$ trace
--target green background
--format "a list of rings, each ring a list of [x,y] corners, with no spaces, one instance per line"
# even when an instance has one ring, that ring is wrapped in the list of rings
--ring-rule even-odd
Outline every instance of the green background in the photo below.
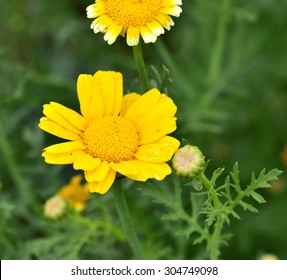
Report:
[[[132,49],[126,45],[124,38],[120,37],[109,47],[103,39],[103,34],[93,34],[89,27],[92,20],[86,18],[85,8],[93,1],[62,0],[58,1],[12,0],[0,1],[0,131],[1,143],[0,166],[0,259],[67,259],[71,258],[94,259],[130,259],[132,255],[122,236],[111,193],[101,196],[93,194],[84,215],[74,217],[72,213],[57,223],[43,218],[43,203],[68,182],[74,171],[71,166],[54,166],[45,164],[41,155],[42,149],[50,144],[59,143],[58,139],[40,130],[37,125],[42,113],[42,105],[51,101],[56,101],[75,110],[79,109],[76,93],[76,79],[80,73],[93,73],[99,70],[112,70],[123,72],[125,92],[140,90],[136,68],[132,54]],[[287,139],[286,121],[287,117],[287,1],[257,0],[184,0],[180,18],[174,18],[175,26],[159,38],[155,44],[142,45],[150,78],[155,77],[154,68],[161,74],[163,65],[169,69],[171,82],[165,85],[167,92],[178,106],[178,129],[173,135],[200,147],[207,159],[211,159],[207,172],[224,165],[228,171],[237,160],[241,173],[241,181],[248,183],[252,172],[256,174],[262,169],[278,168],[285,171],[287,164],[281,158]],[[232,221],[227,231],[233,234],[230,244],[222,248],[222,259],[259,259],[263,253],[273,253],[281,259],[287,259],[287,222],[286,215],[287,205],[286,176],[284,172],[271,188],[261,193],[268,203],[258,206],[259,214],[241,213],[241,221]],[[175,235],[172,224],[161,220],[164,209],[154,204],[138,190],[145,185],[137,185],[127,180],[128,188],[127,194],[135,221],[150,258],[176,259],[181,258],[193,259],[205,257],[202,246],[192,246],[191,242]],[[223,5],[229,2],[231,6],[226,10]],[[102,221],[104,225],[94,225],[98,221]],[[156,86],[156,79],[152,81]]]

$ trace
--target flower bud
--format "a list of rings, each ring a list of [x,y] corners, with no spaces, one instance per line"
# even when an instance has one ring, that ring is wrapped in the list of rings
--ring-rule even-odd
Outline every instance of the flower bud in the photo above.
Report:
[[[205,158],[202,153],[197,146],[186,145],[178,150],[175,154],[172,160],[172,165],[177,175],[183,177],[188,178],[192,178],[197,176],[203,170],[205,163]]]
[[[57,195],[55,195],[47,200],[45,203],[44,208],[44,215],[48,218],[55,220],[62,216],[65,212],[66,208],[66,204],[65,200],[61,197]]]

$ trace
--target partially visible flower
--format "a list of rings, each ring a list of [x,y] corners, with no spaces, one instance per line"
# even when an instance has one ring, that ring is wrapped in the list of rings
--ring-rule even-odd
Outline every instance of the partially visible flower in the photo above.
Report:
[[[95,0],[95,3],[87,7],[87,18],[95,18],[91,25],[91,29],[96,33],[100,32],[105,33],[104,40],[110,44],[114,43],[117,38],[120,34],[126,37],[127,44],[130,46],[138,45],[140,36],[142,37],[145,43],[155,42],[158,36],[164,33],[164,28],[168,30],[175,24],[170,16],[174,16],[178,17],[182,11],[180,5],[182,5],[182,0],[144,0]]]
[[[65,200],[61,197],[57,195],[55,195],[47,200],[45,203],[44,208],[44,216],[51,219],[55,220],[61,217],[65,212],[66,208],[66,204]]]
[[[281,153],[281,159],[283,163],[285,166],[286,168],[287,166],[287,145],[286,143]]]
[[[72,177],[69,183],[61,188],[61,190],[56,194],[61,197],[70,205],[76,210],[79,211],[83,210],[88,200],[89,196],[89,189],[87,184],[82,185],[81,183],[82,179],[83,179],[81,175],[77,175]]]
[[[205,163],[205,158],[202,153],[197,146],[186,145],[178,150],[175,154],[172,160],[172,165],[177,175],[182,177],[191,178],[196,177],[203,170]]]
[[[54,102],[44,105],[43,112],[45,116],[40,119],[40,128],[54,135],[70,141],[46,147],[43,153],[46,162],[52,164],[72,164],[75,170],[84,170],[85,178],[89,184],[90,191],[104,194],[109,190],[115,179],[117,172],[129,178],[139,181],[145,181],[151,178],[162,180],[171,173],[171,169],[167,163],[171,158],[180,145],[179,140],[166,135],[176,130],[176,120],[175,115],[177,108],[171,99],[154,88],[143,95],[132,93],[123,96],[123,82],[121,73],[109,71],[99,71],[92,75],[80,75],[77,84],[77,90],[82,115],[64,106]]]
[[[276,255],[268,253],[264,253],[266,254],[262,254],[260,257],[260,260],[278,260],[278,257]]]

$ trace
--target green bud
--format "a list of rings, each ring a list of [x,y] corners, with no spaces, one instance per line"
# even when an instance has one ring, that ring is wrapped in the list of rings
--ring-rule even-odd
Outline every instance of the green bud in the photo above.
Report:
[[[198,176],[200,172],[204,169],[205,163],[205,158],[204,156],[197,146],[186,145],[178,150],[175,154],[172,160],[172,164],[173,168],[178,176],[188,178],[192,178]]]
[[[65,200],[61,197],[57,195],[55,195],[47,200],[45,203],[44,208],[44,213],[45,217],[50,218],[48,219],[56,220],[62,216],[65,212],[66,208],[66,204]]]

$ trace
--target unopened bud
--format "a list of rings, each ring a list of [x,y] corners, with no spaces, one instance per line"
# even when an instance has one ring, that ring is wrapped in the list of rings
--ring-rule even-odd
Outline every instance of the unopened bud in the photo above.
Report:
[[[205,163],[205,158],[204,156],[197,146],[186,145],[178,150],[175,154],[172,160],[172,165],[177,175],[183,177],[188,178],[192,178],[197,176],[203,170]]]
[[[65,200],[61,197],[57,195],[55,195],[47,200],[45,203],[44,208],[44,215],[48,218],[55,220],[62,216],[65,212],[66,208],[66,204]]]

